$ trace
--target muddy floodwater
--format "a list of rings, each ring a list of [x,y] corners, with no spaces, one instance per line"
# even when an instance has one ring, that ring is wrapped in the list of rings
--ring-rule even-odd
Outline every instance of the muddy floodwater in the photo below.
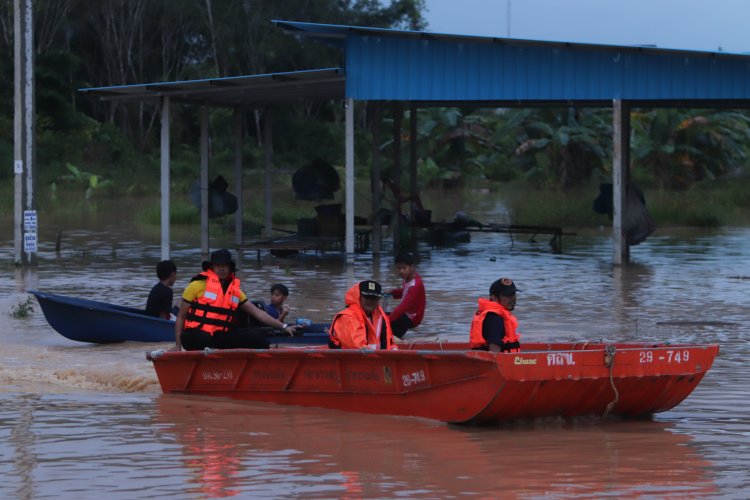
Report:
[[[714,231],[661,229],[632,251],[632,263],[617,269],[612,266],[609,229],[564,237],[562,254],[550,253],[547,235],[511,239],[507,234],[474,233],[471,242],[441,249],[420,244],[418,269],[427,287],[428,305],[424,323],[406,338],[466,340],[477,297],[486,295],[491,282],[501,276],[512,277],[520,289],[516,311],[523,340],[590,340],[718,343],[722,349],[713,367],[692,395],[679,406],[645,421],[549,420],[490,427],[455,427],[424,419],[363,415],[335,411],[162,394],[145,352],[171,344],[80,344],[65,339],[50,328],[35,301],[27,317],[11,317],[33,289],[142,307],[155,278],[153,269],[160,256],[158,228],[136,224],[127,217],[86,217],[66,223],[50,215],[41,229],[38,267],[14,269],[11,221],[4,221],[0,251],[5,276],[0,286],[0,498],[215,498],[476,498],[747,498],[750,481],[750,405],[748,395],[750,344],[750,228],[728,228]],[[327,321],[342,305],[343,294],[353,282],[372,277],[393,288],[399,283],[390,253],[375,259],[368,253],[358,255],[351,267],[335,254],[315,254],[283,259],[248,251],[237,257],[243,289],[251,298],[268,299],[270,284],[281,282],[290,288],[291,317]],[[201,266],[197,240],[184,229],[175,230],[173,252],[178,268],[176,297]],[[212,248],[232,242],[232,234],[217,233]],[[487,207],[485,218],[502,219],[502,208]],[[60,230],[60,253],[54,250]]]

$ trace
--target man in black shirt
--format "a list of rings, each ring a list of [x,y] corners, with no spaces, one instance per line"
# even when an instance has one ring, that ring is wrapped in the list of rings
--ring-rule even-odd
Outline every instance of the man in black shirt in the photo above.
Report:
[[[158,317],[169,320],[173,305],[173,293],[172,286],[175,284],[177,267],[172,260],[166,260],[158,263],[156,267],[157,276],[159,281],[152,289],[148,297],[146,308],[146,313],[151,316]]]

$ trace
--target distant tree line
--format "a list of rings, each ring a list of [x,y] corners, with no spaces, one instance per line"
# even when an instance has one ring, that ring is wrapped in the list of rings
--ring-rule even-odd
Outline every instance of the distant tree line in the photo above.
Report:
[[[79,88],[232,76],[342,66],[342,50],[299,37],[290,36],[269,22],[274,19],[419,30],[425,28],[424,0],[124,0],[34,0],[38,167],[43,182],[96,181],[96,186],[111,186],[137,178],[139,172],[158,164],[158,109],[153,105],[100,101],[76,92]],[[502,181],[524,179],[539,186],[564,190],[589,181],[594,176],[608,177],[611,163],[611,109],[501,109],[427,108],[419,111],[419,170],[421,183],[451,185],[470,179]],[[672,109],[634,109],[631,158],[635,177],[643,183],[669,188],[687,188],[694,182],[744,171],[750,144],[750,120],[747,111]],[[275,146],[283,152],[278,161],[298,164],[317,155],[334,164],[343,160],[340,102],[288,107],[275,117]],[[11,163],[13,132],[13,1],[0,2],[0,100],[0,159],[5,166]],[[173,167],[176,177],[194,175],[199,131],[197,109],[178,105],[173,120]],[[247,161],[260,158],[258,114],[247,117]],[[212,134],[212,146],[218,160],[231,155],[231,134]],[[220,110],[212,112],[212,127],[231,129],[231,112]],[[359,158],[369,158],[367,126],[358,128]],[[387,131],[383,133],[384,170],[387,176],[391,154]],[[0,179],[10,177],[11,168],[1,168]],[[360,124],[368,125],[366,112],[361,110]],[[391,119],[390,110],[385,110],[386,124]]]
[[[58,158],[69,149],[71,162],[118,162],[128,146],[111,134],[119,133],[136,148],[136,153],[147,153],[158,142],[158,110],[153,106],[133,105],[90,99],[76,91],[80,88],[243,75],[338,66],[343,62],[341,50],[286,34],[270,22],[275,19],[406,29],[424,29],[423,0],[264,0],[34,0],[35,69],[39,165],[65,170]],[[4,160],[11,158],[13,134],[13,1],[0,1],[0,79],[0,139],[0,156]],[[174,120],[185,124],[175,128],[175,142],[191,143],[195,132],[195,111],[181,110]],[[321,111],[305,107],[297,112],[304,115]],[[82,149],[88,152],[84,158],[73,153]],[[109,147],[123,150],[119,152],[103,151]],[[1,169],[6,176],[9,169]]]

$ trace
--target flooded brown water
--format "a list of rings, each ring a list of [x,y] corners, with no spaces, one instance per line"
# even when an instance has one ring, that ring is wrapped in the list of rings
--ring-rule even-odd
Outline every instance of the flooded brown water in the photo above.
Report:
[[[143,307],[154,280],[153,267],[159,259],[158,230],[130,223],[93,220],[71,221],[63,232],[61,255],[53,252],[57,223],[42,235],[39,267],[21,270],[5,265],[6,279],[0,283],[0,465],[2,498],[76,497],[141,498],[172,496],[179,498],[249,497],[362,498],[591,498],[637,496],[644,498],[746,498],[750,480],[750,405],[747,400],[750,294],[750,228],[715,231],[660,231],[633,250],[631,265],[613,269],[608,231],[565,238],[562,255],[550,254],[544,234],[536,237],[539,243],[512,241],[504,234],[474,234],[470,243],[451,248],[419,247],[419,269],[427,285],[428,307],[425,321],[410,338],[465,339],[477,296],[485,295],[491,282],[502,275],[513,277],[521,290],[516,311],[524,340],[657,340],[663,342],[717,342],[722,347],[718,360],[694,393],[678,407],[646,421],[548,420],[485,428],[451,426],[423,419],[362,415],[326,410],[162,395],[145,351],[168,345],[129,343],[114,345],[79,344],[61,337],[48,326],[37,304],[27,318],[13,319],[9,312],[34,289]],[[243,289],[253,298],[266,298],[271,283],[287,283],[294,317],[329,320],[351,282],[372,277],[395,287],[399,278],[390,258],[373,259],[370,254],[359,255],[350,269],[335,255],[313,255],[284,260],[248,252],[239,262]],[[201,265],[196,240],[177,234],[173,257],[179,268],[176,295]],[[12,260],[12,232],[6,220],[0,261]],[[501,209],[489,205],[484,220],[501,217]]]

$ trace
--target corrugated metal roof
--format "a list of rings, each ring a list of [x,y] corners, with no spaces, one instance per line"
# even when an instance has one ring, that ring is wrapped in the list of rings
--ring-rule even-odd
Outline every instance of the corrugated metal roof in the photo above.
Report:
[[[249,107],[261,106],[268,103],[337,99],[343,98],[345,90],[345,72],[339,68],[327,68],[326,69],[207,79],[139,84],[79,89],[81,92],[107,100],[111,99],[144,101],[157,100],[163,96],[169,96],[173,102],[224,107],[244,106]]]
[[[359,100],[393,100],[416,101],[424,105],[472,103],[500,106],[548,103],[554,105],[573,103],[592,105],[610,105],[613,99],[629,100],[636,104],[667,106],[717,106],[748,107],[750,97],[750,55],[744,55],[626,46],[582,44],[455,35],[438,35],[424,32],[278,21],[273,22],[290,32],[326,41],[335,40],[346,47],[346,96]]]

